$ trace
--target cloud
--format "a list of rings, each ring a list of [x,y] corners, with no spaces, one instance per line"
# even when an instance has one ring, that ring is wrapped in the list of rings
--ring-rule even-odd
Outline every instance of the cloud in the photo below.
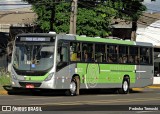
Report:
[[[28,7],[29,6],[21,5],[3,5],[5,6],[0,6],[0,10],[6,10],[20,8],[24,7]],[[25,3],[20,0],[0,0],[0,4],[18,4]]]

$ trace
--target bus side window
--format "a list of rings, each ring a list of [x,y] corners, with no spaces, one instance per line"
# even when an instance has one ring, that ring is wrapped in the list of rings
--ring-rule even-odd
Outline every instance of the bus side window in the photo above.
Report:
[[[71,42],[70,45],[70,61],[79,61],[81,60],[80,56],[81,58],[80,51],[80,43],[75,42]]]
[[[57,61],[60,62],[67,62],[68,60],[68,52],[67,47],[58,47]]]
[[[68,52],[67,47],[62,47],[61,53],[62,57],[62,61],[64,62],[68,62]]]
[[[83,57],[85,62],[89,61],[88,60],[88,53],[86,49],[83,51]]]
[[[68,44],[65,42],[61,42],[58,44],[57,57],[57,62],[56,60],[57,64],[57,70],[59,70],[64,67],[68,64],[68,46],[67,48]]]
[[[95,57],[96,55],[95,61],[101,63],[101,62],[105,62],[105,56],[106,58],[105,53],[105,44],[95,44]]]
[[[107,62],[111,63],[113,63],[111,62],[116,63],[118,58],[117,57],[118,52],[117,54],[118,49],[117,45],[107,45],[108,50],[107,53]]]
[[[140,55],[141,59],[140,57],[140,63],[143,64],[149,64],[149,48],[143,47],[141,47],[140,50]]]
[[[124,45],[120,45],[119,48],[119,63],[128,63],[128,47]]]
[[[85,62],[93,62],[94,57],[93,56],[93,49],[94,45],[91,43],[82,43],[82,61]]]
[[[129,54],[128,63],[135,64],[139,64],[139,58],[138,51],[138,47],[130,46],[129,47]]]
[[[134,60],[132,56],[130,55],[129,54],[129,58],[128,62],[130,63],[134,63]]]

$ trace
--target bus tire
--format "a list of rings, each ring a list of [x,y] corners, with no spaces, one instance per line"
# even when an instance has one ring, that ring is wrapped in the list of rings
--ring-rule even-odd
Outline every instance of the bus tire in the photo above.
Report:
[[[79,95],[80,83],[79,78],[80,77],[77,76],[73,77],[73,78],[70,84],[70,95],[75,96]]]
[[[126,76],[123,80],[121,90],[120,88],[119,93],[124,94],[128,94],[129,92],[130,87],[129,89],[130,82],[129,84],[129,78],[127,77]]]

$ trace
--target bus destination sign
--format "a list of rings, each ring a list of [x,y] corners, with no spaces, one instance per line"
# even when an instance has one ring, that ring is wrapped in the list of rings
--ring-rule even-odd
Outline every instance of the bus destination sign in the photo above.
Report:
[[[30,42],[32,41],[35,42],[33,41],[37,42],[41,42],[50,41],[50,37],[20,37],[20,41],[27,41]]]

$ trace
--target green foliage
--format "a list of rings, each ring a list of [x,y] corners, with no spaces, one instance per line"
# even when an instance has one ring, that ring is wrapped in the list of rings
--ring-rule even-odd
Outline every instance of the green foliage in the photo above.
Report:
[[[100,5],[93,9],[79,8],[78,9],[77,26],[77,34],[81,35],[94,36],[99,36],[104,37],[108,36],[111,32],[110,31],[110,26],[111,20],[113,16],[115,13],[114,9],[108,7],[103,5]]]
[[[50,30],[51,12],[53,5],[55,5],[55,10],[56,16],[55,14],[55,19],[53,19],[52,18],[54,31],[55,31],[58,33],[69,33],[70,17],[71,4],[70,3],[66,3],[60,2],[57,4],[53,4],[55,3],[51,0],[25,0],[32,4],[32,8],[34,12],[38,15],[38,18],[36,22],[41,28],[42,29],[47,32]],[[84,34],[88,36],[100,36],[104,37],[109,35],[110,33],[109,27],[111,20],[111,18],[114,12],[113,9],[107,7],[102,5],[99,5],[99,6],[93,9],[82,8],[78,8],[77,21],[77,34],[81,35]]]
[[[140,16],[145,9],[146,11],[146,7],[141,4],[138,0],[109,0],[105,1],[102,1],[99,5],[95,5],[94,2],[91,7],[90,5],[85,3],[87,1],[81,2],[81,6],[80,4],[78,4],[77,25],[77,34],[81,35],[94,36],[99,36],[103,37],[108,36],[111,32],[110,33],[110,28],[111,20],[114,18],[119,18],[132,21],[133,20],[137,20]],[[67,3],[61,1],[57,2],[56,5],[54,0],[23,0],[28,2],[33,5],[32,6],[33,11],[38,15],[38,18],[36,22],[45,32],[47,32],[52,28],[50,28],[52,23],[53,25],[54,31],[58,33],[69,33],[70,18],[71,4],[67,2]],[[55,19],[51,18],[53,11],[55,11]]]
[[[4,70],[5,69],[0,68],[0,88],[2,88],[2,86],[6,85],[11,84],[10,75],[9,73]]]
[[[31,4],[32,4],[32,10],[38,15],[38,19],[37,17],[36,23],[41,27],[42,30],[43,28],[44,32],[46,32],[50,31],[51,27],[50,29],[50,24],[53,24],[54,31],[58,33],[63,32],[69,31],[69,27],[70,11],[70,3],[64,3],[61,1],[60,0],[57,4],[54,0],[24,0],[22,1],[26,1]],[[56,15],[55,13],[55,18],[51,17],[51,16],[54,11],[55,11]]]
[[[70,3],[61,3],[57,5],[56,6],[56,10],[55,21],[53,26],[55,31],[58,33],[68,33],[69,29],[70,21]]]
[[[118,11],[117,14],[117,18],[119,18],[132,21],[137,21],[139,19],[143,12],[144,11],[147,9],[146,6],[145,6],[138,0],[117,0],[117,2],[115,2],[115,6],[114,6],[117,11]]]

